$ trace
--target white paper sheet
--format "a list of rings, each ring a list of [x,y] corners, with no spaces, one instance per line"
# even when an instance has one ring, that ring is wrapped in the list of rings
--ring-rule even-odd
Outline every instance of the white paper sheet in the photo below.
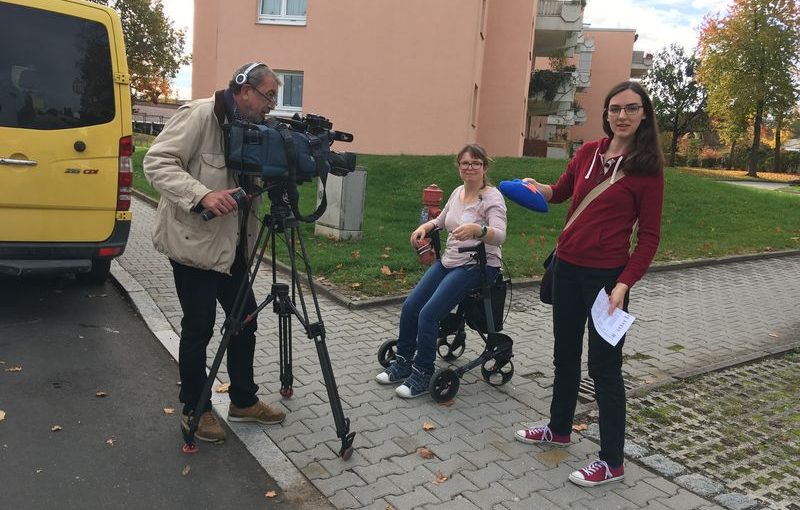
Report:
[[[617,345],[621,338],[627,331],[636,318],[617,307],[612,315],[608,315],[609,299],[609,295],[601,288],[592,307],[591,312],[595,328],[598,332],[607,342],[613,346]]]

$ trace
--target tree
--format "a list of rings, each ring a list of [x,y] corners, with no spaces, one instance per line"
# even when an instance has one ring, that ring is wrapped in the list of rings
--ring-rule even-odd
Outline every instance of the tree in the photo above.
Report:
[[[698,129],[703,122],[707,96],[705,89],[694,79],[694,71],[698,63],[695,55],[685,55],[683,47],[674,43],[654,56],[652,67],[646,74],[643,80],[651,95],[661,131],[671,133],[671,141],[669,165],[674,166],[678,140],[682,135]]]
[[[192,57],[184,55],[185,35],[184,30],[176,30],[164,11],[162,0],[92,0],[98,3],[114,8],[120,15],[127,54],[129,71],[131,76],[131,86],[136,96],[157,103],[160,96],[167,96],[170,92],[170,80],[174,78],[181,66],[190,62]]]
[[[800,14],[795,0],[735,0],[728,15],[705,18],[701,29],[699,44],[700,65],[698,69],[698,78],[708,90],[709,109],[718,114],[727,112],[727,116],[738,120],[742,117],[752,119],[753,127],[753,140],[748,160],[748,175],[756,177],[762,124],[765,114],[769,112],[784,92],[788,83],[796,84],[800,66]]]

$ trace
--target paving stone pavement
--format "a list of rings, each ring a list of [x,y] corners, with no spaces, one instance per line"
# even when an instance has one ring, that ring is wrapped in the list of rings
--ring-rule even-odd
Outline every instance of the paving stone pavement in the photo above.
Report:
[[[552,379],[550,308],[538,302],[532,289],[515,289],[504,332],[515,340],[514,376],[506,386],[494,388],[481,381],[479,368],[466,374],[452,406],[440,406],[425,396],[411,401],[395,398],[392,387],[379,386],[373,379],[380,369],[375,355],[380,343],[396,335],[400,304],[350,310],[320,295],[319,303],[327,334],[327,343],[344,410],[356,435],[354,455],[346,462],[337,457],[338,442],[315,347],[295,320],[293,346],[294,398],[279,399],[277,322],[269,307],[260,315],[255,370],[262,398],[284,407],[289,414],[283,425],[263,428],[263,432],[336,508],[514,508],[613,508],[700,509],[724,508],[629,460],[624,482],[586,490],[567,482],[567,475],[596,456],[598,445],[587,436],[574,435],[571,447],[553,451],[513,441],[513,431],[521,425],[546,420]],[[638,318],[626,340],[625,384],[634,390],[800,346],[800,316],[796,315],[800,292],[800,254],[786,257],[652,273],[634,287],[630,312]],[[175,331],[180,331],[181,313],[167,259],[153,249],[150,237],[155,210],[137,197],[133,202],[134,220],[128,247],[118,262],[144,289]],[[483,345],[476,333],[468,333],[466,350],[456,366],[477,357]],[[267,295],[273,278],[267,268],[262,268],[254,290],[259,301]],[[435,457],[426,461],[417,454],[418,448],[429,447]],[[449,478],[444,484],[433,484],[439,472]],[[313,313],[310,295],[305,295],[309,309]],[[422,429],[425,422],[434,425],[432,430]],[[218,378],[227,380],[223,367]],[[218,333],[211,343],[218,345]]]

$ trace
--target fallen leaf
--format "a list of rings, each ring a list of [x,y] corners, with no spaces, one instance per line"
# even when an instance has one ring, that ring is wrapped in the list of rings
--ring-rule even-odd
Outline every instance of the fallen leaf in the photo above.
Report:
[[[175,410],[174,408],[163,408],[163,413],[166,415],[170,415],[174,414]]]
[[[652,384],[653,382],[653,381],[649,379],[645,379],[644,382],[644,384]]]
[[[436,428],[434,424],[430,422],[427,421],[423,423],[423,430],[428,431],[433,430]]]
[[[51,427],[51,431],[53,432],[57,432],[63,429],[62,428],[60,425],[54,425]]]
[[[390,254],[386,253],[382,253],[380,257],[384,259],[388,259],[391,258]]]
[[[396,510],[396,508],[390,504],[387,504],[385,508],[385,510]]]
[[[0,422],[4,420],[6,415],[5,411],[0,410]]]
[[[441,472],[442,471],[437,471],[435,477],[435,478],[432,483],[435,485],[440,485],[448,480],[448,477]]]
[[[388,276],[392,274],[392,272],[390,268],[387,266],[385,265],[380,268],[381,273]]]
[[[357,282],[351,284],[351,288],[356,289],[360,288],[361,284]]]
[[[227,393],[229,389],[231,383],[227,382],[226,383],[222,383],[218,385],[214,390],[218,393]]]
[[[438,404],[442,407],[449,407],[453,406],[455,402],[454,399],[452,399]]]
[[[588,429],[588,425],[584,424],[573,424],[572,429],[572,430],[577,431],[581,431],[586,430]]]
[[[116,439],[110,438],[104,442],[110,447],[113,447]]]
[[[5,372],[18,372],[22,371],[22,367],[20,366],[16,366],[11,368],[5,369]]]
[[[100,391],[95,393],[96,397],[101,398],[107,397],[108,395],[108,393],[106,392]]]
[[[182,470],[182,474],[183,476],[187,476],[190,471],[190,465],[186,464],[183,468]]]
[[[425,447],[421,447],[418,452],[420,457],[424,459],[432,459],[434,456],[431,450]]]
[[[343,265],[342,263],[338,263],[335,267],[337,268],[335,269],[340,269],[344,266]]]
[[[273,490],[271,490],[265,493],[265,497],[269,498],[273,498],[277,496],[277,492]]]
[[[773,333],[769,333],[769,336],[775,338],[779,338],[780,335],[776,333],[772,332]]]
[[[354,259],[359,259],[360,257],[360,252],[359,250],[355,250],[351,253],[351,257]]]

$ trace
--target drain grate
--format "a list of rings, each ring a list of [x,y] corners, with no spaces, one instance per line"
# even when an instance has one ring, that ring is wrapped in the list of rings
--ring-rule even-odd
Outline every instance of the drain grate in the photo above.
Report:
[[[579,385],[578,394],[578,398],[579,402],[584,403],[590,403],[595,401],[595,397],[594,392],[595,391],[593,378],[588,377],[581,379]],[[632,389],[634,387],[628,383],[624,383],[624,385],[626,392]]]

